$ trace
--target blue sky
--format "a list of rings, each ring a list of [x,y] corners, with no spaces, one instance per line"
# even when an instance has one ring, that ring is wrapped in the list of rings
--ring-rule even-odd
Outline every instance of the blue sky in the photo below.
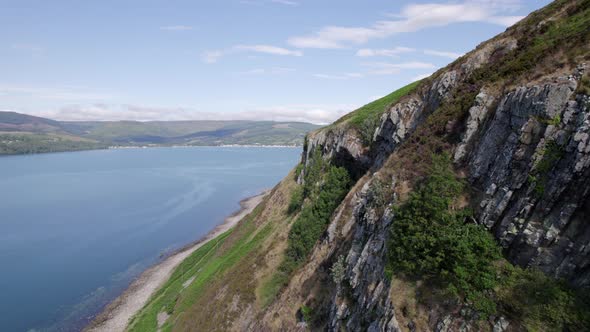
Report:
[[[9,110],[65,120],[123,120],[247,119],[308,121],[326,123],[372,100],[433,72],[487,39],[501,32],[521,17],[547,4],[549,0],[466,0],[462,1],[308,0],[120,1],[0,1],[0,110]]]

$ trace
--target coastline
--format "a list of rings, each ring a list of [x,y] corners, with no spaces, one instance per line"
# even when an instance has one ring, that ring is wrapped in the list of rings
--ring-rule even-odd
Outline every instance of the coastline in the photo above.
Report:
[[[137,279],[133,281],[125,291],[106,306],[84,329],[84,331],[91,332],[107,332],[124,331],[129,321],[135,314],[141,310],[148,301],[153,293],[159,289],[169,278],[176,267],[196,250],[211,240],[232,228],[258,205],[269,192],[269,190],[265,190],[260,194],[240,200],[240,209],[236,211],[229,216],[220,224],[202,238],[174,252],[160,262],[145,270]]]

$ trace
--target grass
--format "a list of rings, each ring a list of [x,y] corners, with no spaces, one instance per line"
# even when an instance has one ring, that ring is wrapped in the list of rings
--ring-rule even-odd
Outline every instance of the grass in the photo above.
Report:
[[[551,21],[542,21],[546,16],[541,12],[535,13],[524,22],[518,25],[520,29],[515,32],[516,36],[519,40],[519,47],[512,51],[497,62],[481,70],[476,74],[478,80],[485,80],[493,82],[508,78],[514,79],[520,76],[528,76],[532,73],[539,76],[545,71],[551,71],[568,63],[573,66],[578,62],[580,56],[587,58],[588,46],[590,42],[590,35],[587,30],[590,25],[590,0],[582,0],[568,7],[566,20],[562,18]],[[555,12],[573,1],[562,1],[553,2],[546,10]],[[552,55],[558,54],[563,51],[556,60]]]
[[[289,282],[290,275],[278,271],[271,275],[270,279],[262,284],[259,292],[261,304],[264,309],[269,306],[283,287]]]
[[[225,245],[234,230],[226,232],[204,245],[193,253],[176,268],[171,278],[152,297],[149,302],[133,319],[129,327],[129,331],[155,331],[157,327],[157,314],[165,310],[171,316],[163,327],[163,331],[171,330],[171,323],[181,314],[191,307],[207,288],[212,281],[223,277],[224,273],[260,245],[262,241],[268,237],[272,229],[270,223],[258,230],[253,221],[263,208],[259,205],[249,216],[237,237],[231,245]],[[184,288],[183,283],[192,277],[196,277],[188,287]]]
[[[377,116],[380,117],[387,108],[398,101],[402,97],[411,92],[421,81],[416,81],[405,86],[385,96],[365,105],[358,109],[342,117],[335,122],[337,124],[346,121],[355,126],[360,126],[366,119]]]
[[[387,109],[389,107],[399,101],[399,99],[413,91],[421,81],[416,81],[405,86],[393,92],[388,95],[374,101],[338,119],[334,124],[347,123],[359,130],[366,145],[371,141],[373,133],[381,116]]]

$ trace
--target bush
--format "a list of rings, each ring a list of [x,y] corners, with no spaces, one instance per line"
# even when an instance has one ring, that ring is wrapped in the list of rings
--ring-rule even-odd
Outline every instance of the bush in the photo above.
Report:
[[[295,181],[297,181],[304,167],[303,163],[299,163],[296,167],[295,172]]]
[[[317,194],[313,191],[318,189],[318,183],[320,180],[326,164],[322,156],[320,147],[316,147],[310,155],[310,159],[306,168],[305,167],[304,181],[303,194],[304,198],[306,197],[310,197],[315,194]]]
[[[311,194],[310,200],[310,204],[303,207],[299,215],[293,224],[288,237],[288,243],[285,257],[279,268],[279,272],[276,278],[286,281],[288,277],[307,257],[322,234],[325,230],[330,220],[331,215],[345,196],[350,186],[351,181],[347,171],[344,168],[329,166],[322,177],[321,167],[315,168],[315,170],[306,175],[306,183],[302,191],[304,198],[306,192],[305,188],[308,188],[307,192]],[[311,168],[313,169],[318,159],[312,162]],[[309,182],[309,175],[313,179],[319,181]],[[316,183],[316,185],[309,184]]]
[[[502,286],[498,292],[499,301],[505,309],[509,317],[521,321],[527,330],[536,331],[552,330],[557,331],[590,331],[590,295],[587,290],[574,291],[564,283],[553,279],[545,275],[540,271],[532,269],[523,269],[507,264],[503,269]]]
[[[339,285],[341,284],[345,277],[346,268],[345,263],[345,257],[342,255],[340,255],[337,260],[330,269],[331,275],[333,280],[335,284]]]
[[[328,170],[324,181],[318,194],[313,198],[311,204],[303,208],[299,216],[294,223],[289,233],[287,253],[287,259],[299,264],[305,259],[325,229],[333,212],[339,204],[346,194],[350,184],[350,178],[347,171],[343,168],[330,166]]]
[[[292,191],[290,200],[287,212],[289,213],[287,214],[292,214],[300,210],[304,200],[303,192],[303,188],[299,186]]]
[[[309,323],[312,321],[313,315],[313,310],[309,307],[305,305],[303,305],[300,309],[301,316],[304,322]]]
[[[455,176],[451,166],[450,157],[446,154],[439,156],[433,156],[433,165],[428,176],[410,196],[407,202],[396,210],[395,218],[391,228],[388,254],[389,268],[398,273],[431,278],[440,283],[453,293],[463,298],[475,308],[485,314],[495,313],[495,304],[488,294],[496,285],[496,275],[493,263],[501,257],[499,249],[491,235],[482,226],[464,223],[466,218],[470,213],[467,209],[456,211],[451,208],[453,203],[463,190],[463,184]]]
[[[537,198],[541,198],[544,193],[546,184],[549,180],[551,171],[563,156],[565,152],[563,147],[559,146],[554,140],[551,140],[546,143],[541,160],[537,163],[531,171],[528,177],[528,181],[532,184],[534,193]]]

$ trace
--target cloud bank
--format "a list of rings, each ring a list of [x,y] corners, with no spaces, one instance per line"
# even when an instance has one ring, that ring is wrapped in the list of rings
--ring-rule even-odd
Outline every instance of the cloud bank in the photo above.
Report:
[[[353,44],[363,44],[372,39],[385,38],[400,33],[413,32],[427,28],[444,26],[455,23],[474,22],[485,22],[498,25],[509,26],[520,20],[523,16],[502,15],[516,6],[516,1],[492,1],[468,1],[461,3],[442,4],[438,3],[412,4],[404,7],[399,14],[390,15],[392,19],[379,21],[367,27],[356,27],[328,26],[308,35],[291,37],[287,40],[289,44],[297,48],[307,48],[330,49],[343,48]]]
[[[86,105],[69,105],[58,109],[38,112],[31,112],[15,111],[43,117],[65,121],[121,121],[125,120],[136,121],[175,121],[198,120],[216,120],[293,121],[308,122],[318,124],[328,124],[358,107],[358,105],[346,104],[303,104],[283,105],[248,109],[237,112],[206,112],[185,108],[179,108],[154,107],[126,104],[111,104],[97,103]]]

